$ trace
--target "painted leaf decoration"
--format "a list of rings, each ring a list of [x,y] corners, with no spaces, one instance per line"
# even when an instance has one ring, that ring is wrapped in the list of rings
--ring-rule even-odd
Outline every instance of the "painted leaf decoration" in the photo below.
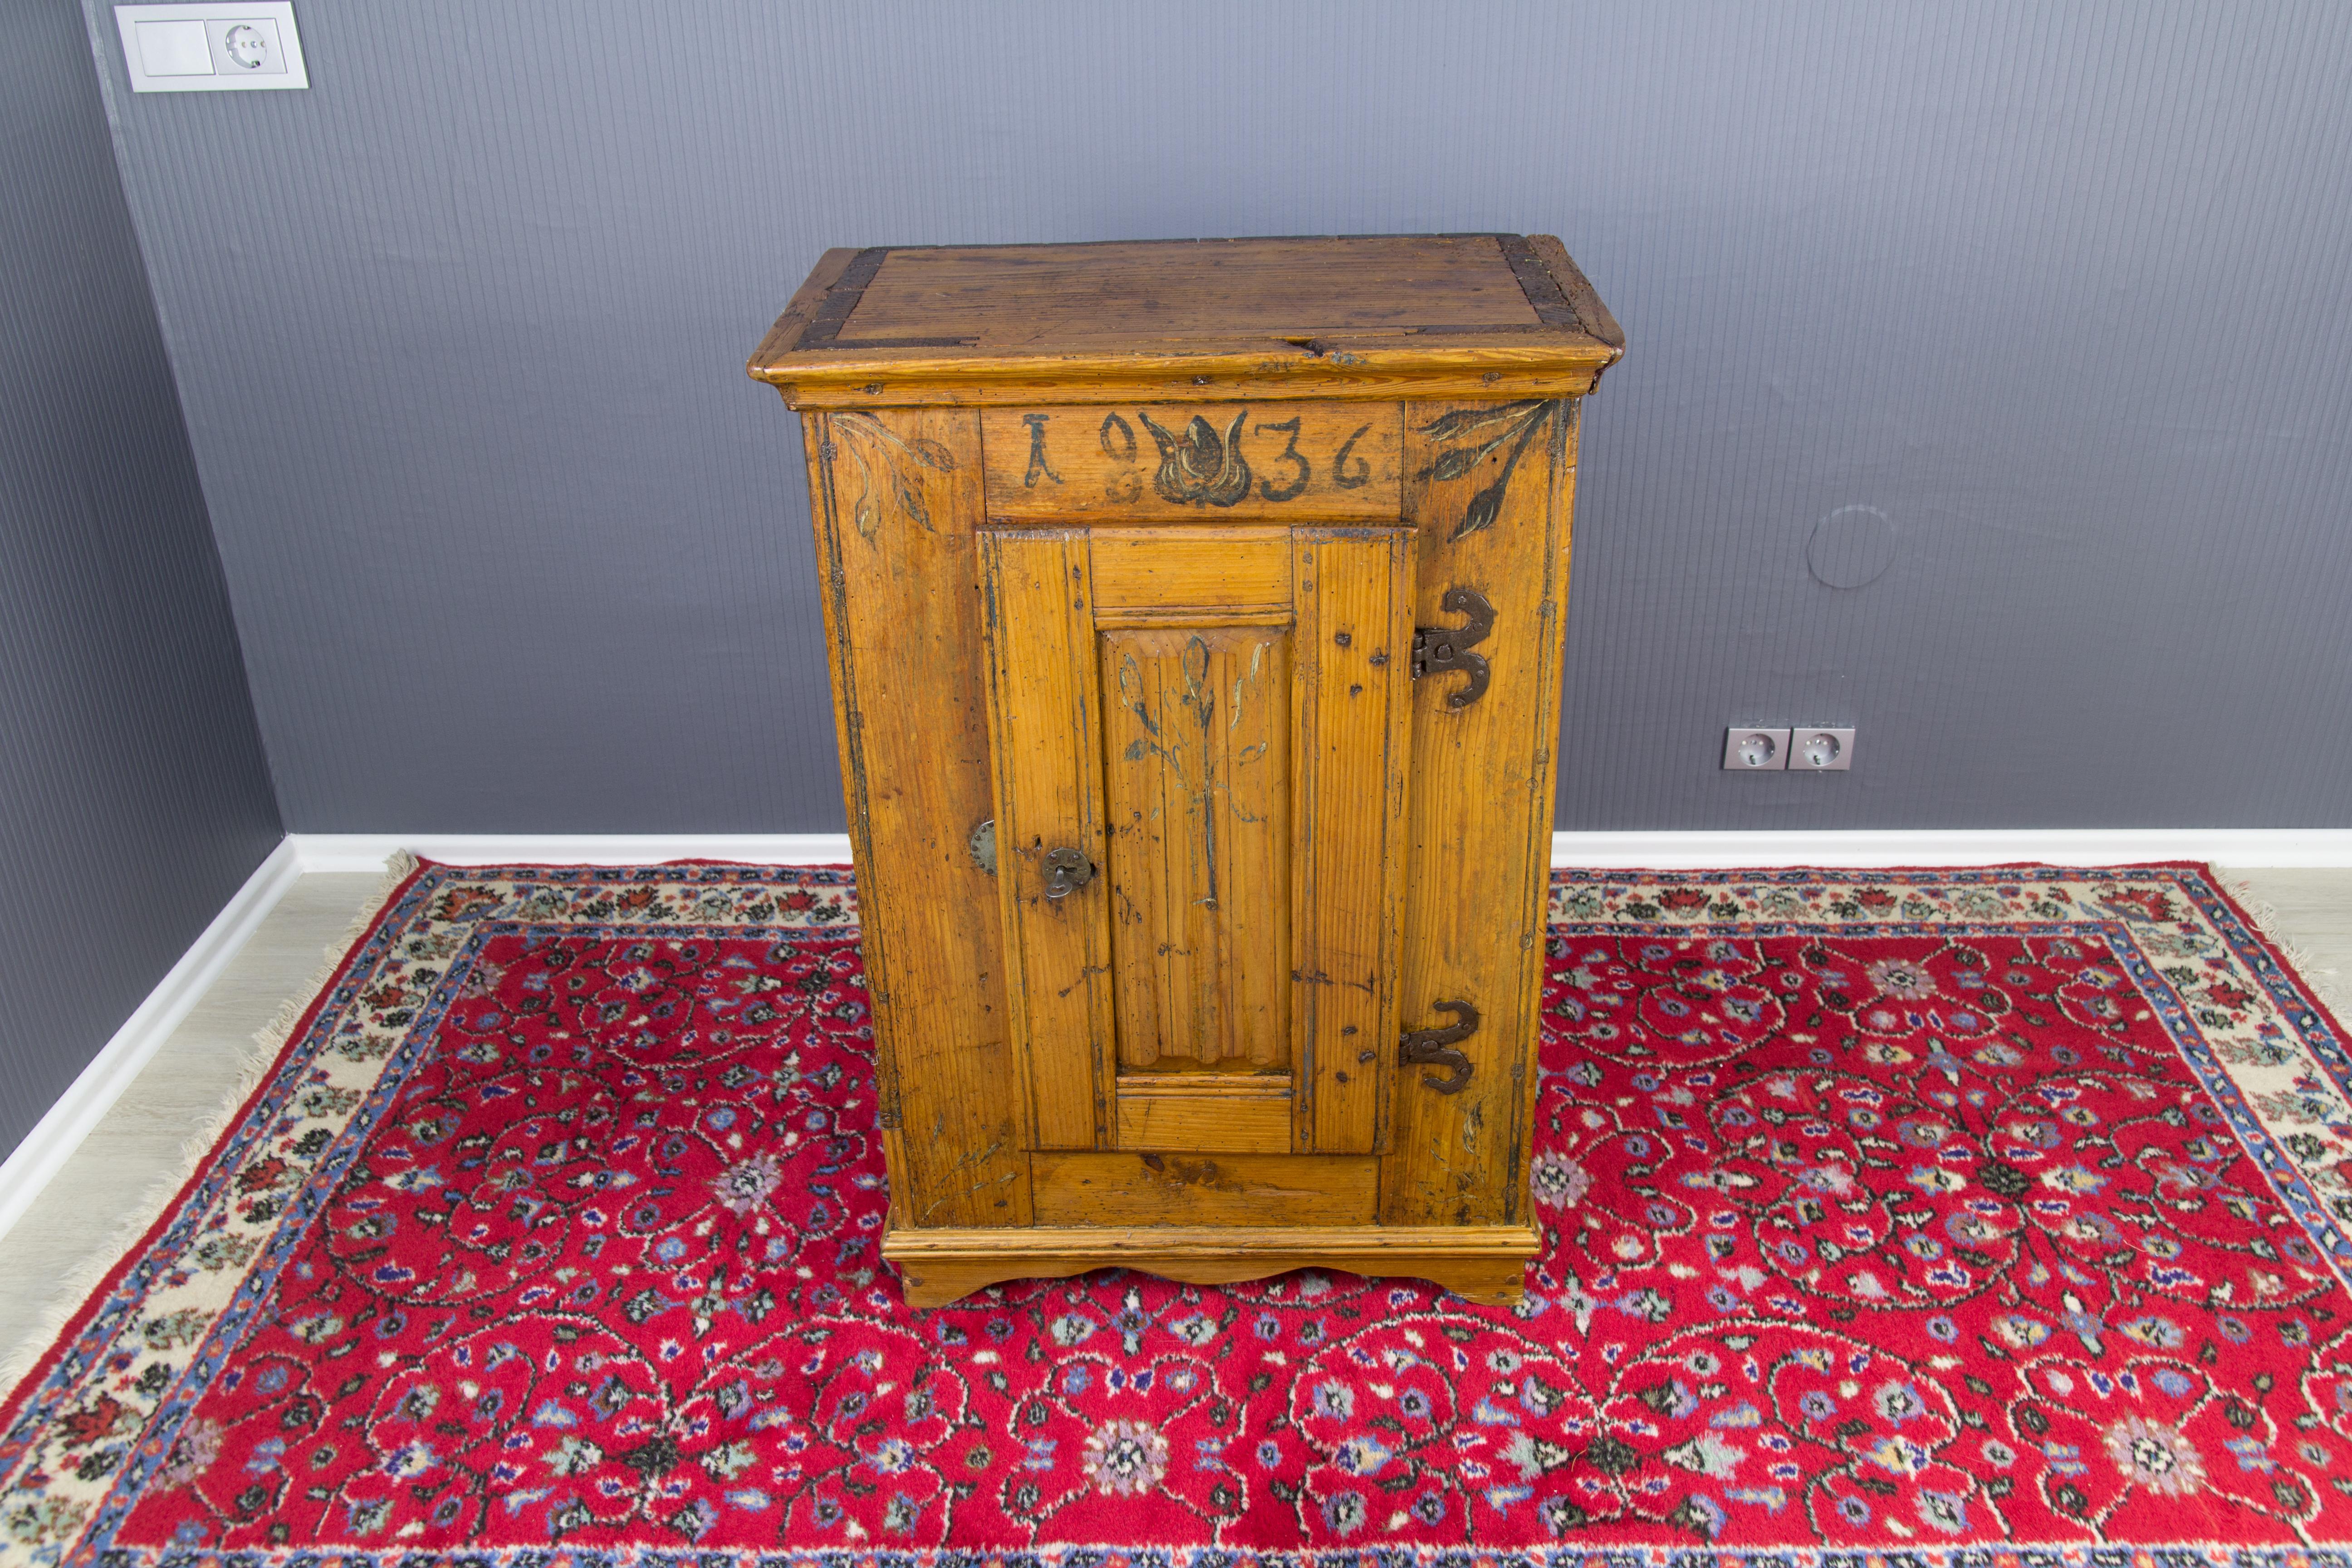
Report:
[[[931,523],[917,486],[905,474],[893,470],[893,478],[898,498],[902,510],[914,521],[928,531],[931,529]]]
[[[1457,410],[1447,414],[1420,427],[1419,432],[1435,442],[1447,442],[1497,423],[1508,422],[1525,412],[1529,404],[1522,401],[1497,406]]]
[[[1503,487],[1499,482],[1483,489],[1474,496],[1465,510],[1462,521],[1448,539],[1450,542],[1490,527],[1498,518],[1503,496]]]
[[[918,459],[929,467],[940,471],[954,471],[957,465],[952,452],[943,444],[934,439],[918,437],[911,441],[911,447]]]
[[[854,510],[853,520],[860,534],[870,543],[877,539],[879,528],[879,511],[870,494],[861,494]]]
[[[1486,448],[1464,448],[1444,452],[1423,472],[1424,476],[1442,481],[1458,479],[1472,470]]]

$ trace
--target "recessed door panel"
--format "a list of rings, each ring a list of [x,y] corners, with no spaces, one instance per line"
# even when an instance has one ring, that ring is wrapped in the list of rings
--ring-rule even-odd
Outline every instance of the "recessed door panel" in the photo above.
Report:
[[[1289,1066],[1290,631],[1286,626],[1108,627],[1099,634],[1100,684],[1105,701],[1108,897],[1119,1069],[1192,1068],[1286,1071]]]

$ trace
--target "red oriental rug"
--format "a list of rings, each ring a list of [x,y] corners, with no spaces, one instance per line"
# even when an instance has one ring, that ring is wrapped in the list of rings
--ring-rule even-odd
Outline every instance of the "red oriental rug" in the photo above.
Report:
[[[1199,1568],[1247,1562],[1509,1564],[2352,1565],[2352,1165],[2340,1031],[2202,868],[1559,876],[1534,1188],[1548,1242],[1518,1310],[1479,1309],[1418,1282],[1307,1273],[1223,1289],[1116,1273],[1003,1287],[940,1311],[909,1312],[876,1250],[885,1202],[851,885],[845,873],[685,864],[619,869],[424,866],[394,895],[194,1177],[0,1410],[0,1563],[424,1568],[1043,1563]]]

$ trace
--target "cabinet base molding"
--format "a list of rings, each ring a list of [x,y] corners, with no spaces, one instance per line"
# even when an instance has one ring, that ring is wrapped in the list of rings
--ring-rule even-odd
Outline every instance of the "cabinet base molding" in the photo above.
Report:
[[[1024,1278],[1063,1278],[1106,1267],[1131,1268],[1185,1283],[1214,1285],[1259,1279],[1306,1267],[1374,1276],[1427,1279],[1475,1302],[1508,1306],[1522,1299],[1525,1264],[1540,1249],[1539,1232],[1527,1226],[1396,1227],[1376,1226],[1099,1226],[908,1229],[898,1226],[894,1215],[882,1242],[882,1256],[898,1269],[909,1307],[942,1307],[991,1284]]]

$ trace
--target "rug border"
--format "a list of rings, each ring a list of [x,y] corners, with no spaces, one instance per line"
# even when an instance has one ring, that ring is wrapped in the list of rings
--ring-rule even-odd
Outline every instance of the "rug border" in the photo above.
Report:
[[[2305,974],[2289,953],[2294,944],[2283,933],[2273,931],[2236,896],[2220,868],[2209,861],[2163,860],[2074,867],[2035,861],[1993,862],[1969,866],[1937,866],[1684,868],[1677,868],[1553,866],[1548,889],[1562,876],[1602,881],[1709,878],[1779,882],[1891,875],[1955,876],[1975,872],[2017,870],[2056,873],[2044,880],[2080,880],[2100,876],[2154,871],[2197,873],[2215,899],[2273,960],[2333,1035],[2348,1061],[2352,1061],[2352,1037],[2329,998],[2329,993]],[[2352,1097],[2352,1067],[2338,1086]],[[1664,926],[1677,922],[1634,922]],[[1817,877],[1800,873],[1828,873]]]
[[[220,1157],[232,1131],[250,1115],[257,1102],[269,1090],[354,961],[418,880],[440,865],[419,858],[414,868],[384,895],[364,927],[345,948],[255,1080],[253,1089],[236,1103],[221,1132],[185,1172],[182,1181],[148,1226],[124,1246],[121,1254],[57,1330],[48,1344],[26,1367],[12,1390],[0,1398],[0,1430],[13,1425],[22,1415],[25,1405],[45,1384],[68,1347],[76,1342],[121,1282],[121,1278],[148,1251]]]
[[[2294,984],[2309,1006],[2330,1026],[2340,1047],[2352,1058],[2352,1038],[2347,1038],[2344,1024],[2330,1003],[2327,990],[2303,974],[2289,953],[2294,944],[2283,934],[2272,931],[2237,898],[2217,868],[2209,864],[2201,867],[2214,896],[2275,960],[2281,972]],[[2343,1086],[2352,1091],[2352,1081]]]

